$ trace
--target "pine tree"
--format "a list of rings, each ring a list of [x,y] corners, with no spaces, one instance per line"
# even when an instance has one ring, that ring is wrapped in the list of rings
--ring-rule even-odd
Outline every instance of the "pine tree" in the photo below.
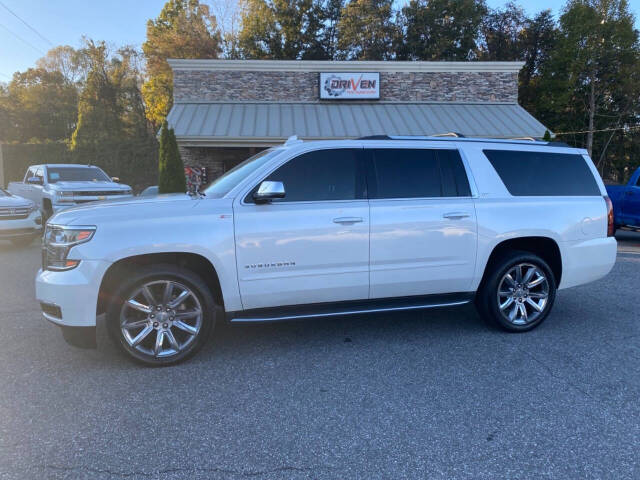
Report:
[[[159,193],[182,193],[186,192],[186,180],[184,170],[184,166],[179,152],[174,130],[169,128],[166,121],[162,125],[159,153]]]

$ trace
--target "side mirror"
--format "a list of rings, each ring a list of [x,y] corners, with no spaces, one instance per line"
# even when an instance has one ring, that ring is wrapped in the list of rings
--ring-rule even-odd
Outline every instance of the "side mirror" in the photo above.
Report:
[[[111,177],[112,182],[119,183],[120,183],[120,178],[118,177]]]
[[[260,185],[257,191],[253,194],[253,198],[256,203],[267,203],[273,199],[281,198],[285,198],[285,192],[284,183],[277,181],[263,181]]]
[[[43,183],[42,179],[38,177],[30,177],[27,179],[27,183],[29,184],[38,185],[42,185]]]

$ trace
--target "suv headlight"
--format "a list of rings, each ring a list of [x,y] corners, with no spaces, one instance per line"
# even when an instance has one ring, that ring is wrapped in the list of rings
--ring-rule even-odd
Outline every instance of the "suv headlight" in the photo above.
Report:
[[[95,233],[96,226],[78,226],[70,227],[47,224],[44,235],[43,248],[43,270],[59,271],[70,270],[76,267],[81,262],[78,260],[68,259],[69,252],[73,246],[90,241]]]

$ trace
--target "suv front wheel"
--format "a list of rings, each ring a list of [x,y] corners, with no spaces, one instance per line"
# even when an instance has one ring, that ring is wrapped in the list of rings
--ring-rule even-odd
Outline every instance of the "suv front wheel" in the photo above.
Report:
[[[541,258],[533,253],[513,251],[506,254],[493,264],[492,268],[480,289],[477,296],[476,302],[481,315],[503,329],[512,332],[522,332],[530,330],[541,324],[551,311],[556,295],[557,288],[555,278],[548,264]]]
[[[147,365],[156,366],[175,364],[193,355],[206,341],[214,323],[215,313],[214,301],[205,282],[192,271],[171,265],[156,265],[139,268],[125,280],[114,296],[107,310],[107,326],[112,339],[127,353],[135,359]]]

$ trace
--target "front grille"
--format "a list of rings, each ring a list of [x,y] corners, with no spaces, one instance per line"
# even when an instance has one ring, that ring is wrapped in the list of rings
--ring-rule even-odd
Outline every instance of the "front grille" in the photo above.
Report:
[[[123,191],[122,191],[78,191],[74,192],[74,197],[89,196],[104,196],[123,195],[127,193]]]
[[[0,207],[0,220],[14,220],[23,219],[27,218],[30,212],[30,207],[18,207],[14,208],[4,207]]]

